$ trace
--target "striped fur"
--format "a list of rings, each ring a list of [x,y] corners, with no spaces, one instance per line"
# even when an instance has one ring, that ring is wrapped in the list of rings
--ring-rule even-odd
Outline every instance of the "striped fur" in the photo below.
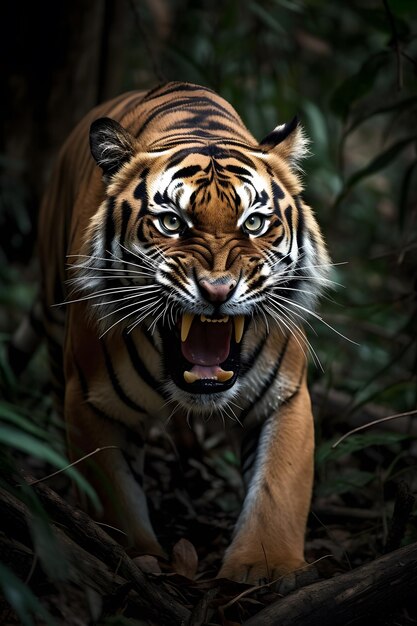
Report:
[[[64,409],[72,458],[102,446],[119,446],[117,450],[102,451],[85,472],[104,499],[106,522],[121,525],[139,551],[163,554],[150,523],[142,483],[142,454],[147,429],[154,420],[168,420],[172,414],[217,416],[240,423],[237,436],[242,438],[242,471],[248,494],[220,574],[240,580],[256,581],[295,569],[303,563],[303,538],[312,485],[313,426],[306,382],[306,343],[301,324],[327,281],[328,255],[311,209],[303,202],[297,165],[307,146],[297,120],[277,127],[261,144],[254,139],[230,104],[209,89],[186,83],[168,83],[147,93],[131,92],[95,109],[76,127],[61,152],[42,206],[39,246],[43,280],[43,311],[51,361],[54,378],[58,396],[65,397]],[[188,335],[182,341],[179,336],[187,319],[192,321]],[[111,487],[102,487],[103,475]]]

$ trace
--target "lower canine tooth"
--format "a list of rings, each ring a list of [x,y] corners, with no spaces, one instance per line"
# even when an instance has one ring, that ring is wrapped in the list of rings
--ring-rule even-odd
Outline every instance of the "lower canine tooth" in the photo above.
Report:
[[[183,375],[184,377],[185,382],[190,383],[192,383],[199,379],[199,376],[198,376],[194,373],[188,371],[184,371]]]
[[[240,343],[241,340],[243,335],[244,327],[244,316],[242,315],[238,315],[233,318],[234,322],[235,338],[236,343]]]
[[[222,371],[217,374],[217,380],[221,382],[224,382],[232,378],[234,374],[234,372],[232,371]]]
[[[191,325],[194,318],[194,314],[189,313],[185,313],[182,315],[181,326],[181,342],[185,342],[188,336]]]

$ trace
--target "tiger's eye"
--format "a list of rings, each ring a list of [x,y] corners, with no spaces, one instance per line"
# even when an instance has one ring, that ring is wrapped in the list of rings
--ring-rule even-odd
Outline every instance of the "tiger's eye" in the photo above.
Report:
[[[243,226],[247,232],[251,233],[255,233],[260,231],[264,225],[266,219],[261,215],[257,214],[253,214],[246,219]]]
[[[183,223],[181,219],[177,215],[173,213],[164,213],[160,218],[160,222],[163,228],[167,231],[171,233],[175,233],[180,231],[183,227]]]

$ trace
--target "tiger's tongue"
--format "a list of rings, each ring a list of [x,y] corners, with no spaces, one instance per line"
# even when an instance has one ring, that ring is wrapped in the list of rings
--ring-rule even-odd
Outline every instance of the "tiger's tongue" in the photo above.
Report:
[[[206,374],[215,376],[219,369],[218,365],[226,360],[230,351],[230,342],[232,330],[232,324],[230,320],[227,322],[201,322],[196,316],[193,321],[187,339],[181,343],[181,348],[183,356],[192,364],[204,367]]]

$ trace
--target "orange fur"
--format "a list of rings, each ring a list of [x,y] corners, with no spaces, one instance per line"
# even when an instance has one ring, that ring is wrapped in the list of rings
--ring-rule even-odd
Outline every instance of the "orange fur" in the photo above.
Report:
[[[56,393],[62,398],[71,457],[75,459],[99,447],[114,445],[117,449],[99,452],[84,470],[103,500],[106,521],[123,529],[138,552],[164,554],[151,525],[140,478],[143,449],[147,428],[156,420],[166,420],[173,409],[167,399],[178,404],[184,414],[230,414],[233,399],[240,408],[235,416],[243,421],[241,436],[249,452],[242,459],[248,492],[231,546],[227,550],[220,574],[250,583],[291,571],[303,564],[304,535],[313,478],[313,423],[306,381],[306,343],[298,319],[313,303],[325,279],[328,258],[320,231],[310,208],[301,201],[301,182],[293,164],[299,156],[300,138],[298,129],[278,146],[258,144],[230,105],[208,89],[186,84],[171,83],[149,93],[131,92],[95,109],[77,126],[62,150],[42,207],[39,245],[47,328],[53,366],[64,371],[63,388]],[[201,356],[184,366],[183,362],[205,334],[226,351],[234,373],[232,383],[210,382],[204,377],[188,385],[175,369],[181,367],[216,371],[217,363],[200,364]],[[184,343],[175,338],[186,312],[224,318],[224,333],[195,321],[194,337],[185,353]],[[235,318],[245,316],[243,340],[238,344],[233,333]],[[92,126],[92,150],[102,173],[89,152],[88,133],[91,123],[101,117],[112,118]],[[169,228],[180,223],[182,230],[167,231],[162,218],[166,214]],[[50,305],[73,300],[77,302],[50,310]],[[138,298],[137,307],[130,312],[131,294]],[[170,358],[178,362],[171,373]]]

